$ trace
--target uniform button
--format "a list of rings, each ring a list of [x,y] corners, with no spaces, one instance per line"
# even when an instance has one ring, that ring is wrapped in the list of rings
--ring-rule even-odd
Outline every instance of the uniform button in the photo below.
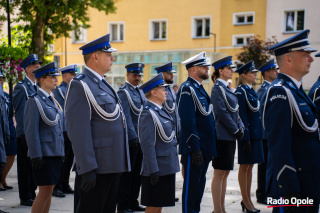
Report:
[[[306,112],[306,115],[308,115],[308,112]]]
[[[298,167],[298,171],[301,171],[303,169],[299,168]]]
[[[188,148],[191,148],[189,145]]]
[[[282,185],[279,185],[279,188],[282,188]]]

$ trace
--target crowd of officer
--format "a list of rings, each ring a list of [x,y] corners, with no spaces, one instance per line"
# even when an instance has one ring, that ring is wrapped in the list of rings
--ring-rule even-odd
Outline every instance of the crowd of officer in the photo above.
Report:
[[[314,206],[282,206],[273,208],[273,212],[318,212],[320,193],[320,144],[319,139],[320,77],[307,96],[302,87],[301,78],[308,73],[313,59],[310,53],[317,51],[310,47],[308,39],[309,29],[271,47],[276,57],[256,69],[252,60],[236,70],[239,75],[238,87],[233,91],[228,82],[233,76],[232,55],[212,63],[214,69],[211,78],[214,83],[210,97],[201,83],[209,78],[206,52],[202,52],[182,62],[189,76],[176,93],[172,87],[174,71],[172,61],[155,68],[158,74],[139,87],[144,67],[143,62],[125,65],[127,80],[117,93],[103,76],[111,70],[114,59],[112,53],[118,51],[110,45],[110,33],[88,43],[80,48],[86,66],[81,74],[76,75],[78,65],[72,64],[58,69],[55,62],[42,66],[36,54],[29,55],[20,64],[27,76],[14,87],[12,102],[16,124],[14,129],[10,100],[0,86],[0,158],[1,190],[13,189],[6,183],[5,178],[13,163],[16,153],[20,205],[32,206],[32,213],[49,212],[52,196],[64,197],[66,193],[74,193],[74,212],[116,212],[123,213],[139,211],[161,213],[162,207],[175,206],[175,174],[180,171],[178,154],[181,154],[181,171],[183,175],[182,212],[199,212],[204,191],[208,166],[211,162],[214,169],[212,184],[212,195],[215,213],[225,213],[225,200],[228,174],[234,167],[235,150],[238,145],[239,183],[242,197],[241,206],[243,212],[261,212],[253,204],[251,198],[252,168],[254,164],[258,164],[258,186],[256,193],[258,203],[267,204],[267,197],[280,198],[314,199]],[[265,80],[257,91],[253,89],[259,70]],[[76,173],[74,191],[69,184],[71,166]],[[58,86],[58,78],[61,74],[63,82]],[[137,200],[141,190],[141,203]],[[4,77],[1,72],[0,79],[2,83]],[[39,194],[34,193],[38,186]]]

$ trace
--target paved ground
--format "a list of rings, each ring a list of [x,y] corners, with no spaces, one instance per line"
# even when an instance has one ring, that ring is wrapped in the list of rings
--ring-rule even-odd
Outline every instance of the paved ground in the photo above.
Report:
[[[12,190],[2,191],[0,193],[0,209],[6,211],[13,213],[26,213],[31,212],[31,207],[19,206],[19,201],[17,181],[17,175],[16,164],[14,164],[12,169],[10,172],[7,180],[8,184],[14,187]],[[238,181],[238,170],[239,166],[236,159],[234,170],[230,172],[228,180],[227,188],[226,203],[226,209],[228,213],[240,213],[241,211],[240,202],[242,201]],[[56,213],[60,212],[65,213],[73,212],[73,195],[68,195],[64,198],[59,198],[53,197],[51,208],[49,212]],[[207,180],[206,187],[201,206],[201,212],[206,213],[210,213],[213,211],[213,207],[211,191],[211,181],[213,174],[213,170],[210,165],[207,175]],[[182,212],[181,201],[183,179],[180,173],[177,174],[177,179],[176,196],[180,198],[180,201],[176,203],[176,207],[164,208],[162,213],[175,213]],[[271,212],[271,209],[268,209],[267,206],[256,203],[255,195],[255,191],[257,184],[256,178],[257,176],[257,167],[255,166],[253,170],[252,199],[256,207],[260,209],[262,213],[263,212]],[[74,182],[74,172],[70,179],[70,185],[73,186]]]

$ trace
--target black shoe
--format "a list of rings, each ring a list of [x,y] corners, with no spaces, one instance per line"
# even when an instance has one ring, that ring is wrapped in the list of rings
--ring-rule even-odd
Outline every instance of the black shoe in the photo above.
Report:
[[[6,191],[6,189],[7,188],[4,187],[0,188],[0,191]]]
[[[74,190],[68,185],[67,187],[63,187],[62,190],[63,193],[68,194],[73,194],[74,192]]]
[[[54,189],[52,195],[56,197],[61,197],[59,198],[65,197],[65,195],[62,191],[58,189]]]
[[[257,203],[268,205],[267,200],[267,198],[257,198]]]
[[[137,206],[136,206],[132,208],[130,208],[134,211],[145,211],[145,207],[144,207],[140,205],[139,205]]]
[[[29,200],[20,200],[20,205],[27,206],[32,206],[33,202],[33,200],[31,199],[27,199]]]
[[[133,213],[135,212],[131,209],[128,209],[124,210],[117,210],[117,213]]]
[[[179,202],[179,198],[175,198],[175,202]]]
[[[4,186],[5,189],[10,190],[14,188],[11,186]],[[1,212],[0,211],[0,213],[1,213]]]
[[[259,212],[255,209],[253,209],[251,210],[247,209],[242,200],[241,202],[242,212],[253,213]]]

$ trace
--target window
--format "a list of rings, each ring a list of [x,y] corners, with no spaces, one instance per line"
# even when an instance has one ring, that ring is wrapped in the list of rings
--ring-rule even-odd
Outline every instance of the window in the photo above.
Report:
[[[251,38],[252,36],[253,38],[254,34],[241,34],[237,35],[233,35],[232,38],[233,46],[245,46],[247,43]]]
[[[71,37],[72,43],[86,43],[86,39],[87,35],[86,36],[87,32],[86,29],[85,29],[81,27],[79,30],[78,38],[76,38],[75,31],[72,31]]]
[[[284,32],[295,32],[304,30],[305,12],[304,10],[295,10],[291,11],[285,11],[284,17],[285,15],[284,24]]]
[[[167,38],[167,21],[166,19],[162,19],[160,20],[150,20],[149,24],[150,34],[150,40],[166,40]]]
[[[211,17],[192,17],[192,38],[206,38],[210,37],[211,27]]]
[[[243,25],[254,24],[254,22],[255,12],[243,12],[241,13],[233,13],[233,25]]]
[[[123,42],[124,40],[124,22],[115,22],[113,23],[109,23],[108,30],[110,32],[111,36],[111,42]]]

